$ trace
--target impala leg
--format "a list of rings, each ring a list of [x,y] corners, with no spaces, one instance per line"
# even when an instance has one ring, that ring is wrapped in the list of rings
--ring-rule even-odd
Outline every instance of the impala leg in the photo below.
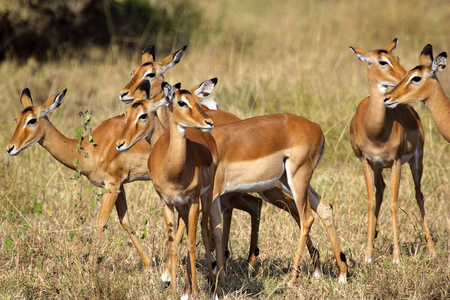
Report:
[[[415,197],[421,213],[423,226],[427,243],[428,250],[431,255],[435,255],[434,245],[429,227],[427,223],[424,205],[424,199],[423,195],[421,191],[421,181],[423,170],[423,155],[416,152],[409,163],[411,171],[413,176],[415,188]]]
[[[188,224],[187,228],[188,234],[188,239],[187,244],[189,255],[188,262],[188,266],[187,270],[190,271],[191,278],[192,282],[192,289],[193,297],[198,298],[198,291],[196,270],[195,261],[196,255],[195,257],[196,245],[196,229],[199,216],[199,206],[198,199],[191,202],[189,206],[189,215],[188,220],[184,220]]]
[[[322,221],[326,229],[333,251],[339,270],[339,281],[343,283],[347,281],[347,267],[345,254],[341,252],[339,239],[335,228],[333,214],[332,210],[332,206],[323,199],[320,198],[315,190],[309,185],[308,192],[308,197],[310,204],[311,208],[316,208],[314,209]],[[319,255],[317,251],[317,255]],[[317,257],[318,261],[319,257]]]
[[[168,235],[169,252],[169,256],[171,269],[171,276],[172,294],[172,298],[176,298],[177,293],[176,270],[176,257],[177,251],[176,247],[177,247],[175,240],[175,224],[174,207],[166,204],[164,208],[164,212]]]
[[[209,222],[211,206],[212,191],[210,190],[201,195],[202,217],[201,225],[202,231],[202,236],[205,249],[205,253],[207,264],[209,279],[210,291],[214,287],[215,279],[211,258],[210,231],[208,227],[209,226]]]
[[[377,236],[377,223],[380,210],[383,198],[385,187],[386,186],[383,179],[382,174],[382,169],[374,169],[374,182],[376,190],[376,204],[375,208],[373,221],[373,225],[372,229],[373,229],[372,235],[374,240]]]
[[[125,191],[123,186],[120,187],[120,192],[117,197],[116,204],[116,208],[118,215],[120,223],[127,233],[131,239],[139,254],[142,260],[147,271],[151,271],[151,260],[148,254],[145,250],[141,243],[139,238],[134,234],[130,232],[129,227],[129,220],[127,211],[127,207]]]
[[[96,226],[96,236],[95,241],[93,245],[94,252],[92,256],[90,256],[90,264],[96,267],[98,266],[97,261],[97,257],[102,240],[103,231],[110,215],[114,206],[115,206],[116,200],[119,194],[117,188],[110,187],[110,193],[106,193],[103,197],[103,202],[101,206]]]
[[[300,239],[292,267],[291,278],[287,283],[292,285],[295,281],[298,273],[298,268],[302,253],[305,247],[309,235],[310,229],[314,221],[314,217],[312,213],[309,201],[307,195],[309,184],[313,169],[309,166],[305,165],[299,169],[292,175],[288,173],[288,181],[295,200],[300,219],[301,229]],[[290,164],[285,168],[289,170]]]
[[[362,161],[363,168],[367,191],[368,203],[368,220],[367,243],[365,261],[367,263],[371,263],[373,250],[374,237],[373,233],[374,231],[373,227],[374,223],[374,206],[375,202],[374,191],[374,173],[370,165],[363,158]]]
[[[247,194],[232,194],[230,195],[221,196],[221,202],[223,218],[223,246],[225,247],[226,259],[228,252],[228,246],[230,227],[232,212],[233,208],[236,208],[248,212],[251,218],[251,237],[249,254],[247,262],[253,267],[256,263],[256,258],[259,253],[259,249],[257,248],[257,244],[259,232],[260,217],[262,202],[260,198]]]
[[[221,206],[220,197],[213,198],[214,199],[211,204],[210,219],[210,228],[215,246],[216,252],[217,268],[219,283],[224,285],[225,281],[224,258],[224,254],[222,240],[223,240],[221,224]]]
[[[397,220],[398,200],[398,195],[400,183],[401,173],[401,160],[399,159],[394,162],[392,167],[391,174],[391,195],[390,208],[392,216],[393,226],[393,235],[394,239],[393,252],[393,263],[399,263],[399,256],[400,252],[399,247],[398,222]]]
[[[221,205],[223,210],[222,214],[223,222],[223,241],[222,243],[224,247],[225,253],[225,259],[228,259],[230,255],[229,249],[228,248],[231,223],[233,211],[233,207],[229,207],[228,205],[225,201],[221,203]]]
[[[260,193],[260,194],[264,199],[267,202],[275,206],[288,212],[294,218],[300,229],[301,227],[298,211],[294,200],[283,192],[278,182],[275,186],[271,188]],[[320,277],[322,273],[320,265],[320,254],[318,250],[313,246],[313,242],[308,234],[307,245],[308,251],[313,262],[314,268],[314,273],[316,277]],[[317,207],[311,206],[311,207],[317,214]]]
[[[184,222],[183,219],[178,216],[178,226],[176,235],[175,239],[176,249],[177,247],[176,263],[178,264],[181,248],[181,242],[184,234],[186,230],[186,227]],[[165,263],[163,274],[161,275],[161,279],[163,283],[163,288],[167,288],[170,284],[171,280],[171,266],[170,255],[168,255],[168,256]]]

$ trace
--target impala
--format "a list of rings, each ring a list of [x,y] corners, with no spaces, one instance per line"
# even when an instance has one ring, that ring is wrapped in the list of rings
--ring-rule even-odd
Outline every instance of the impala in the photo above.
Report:
[[[400,106],[393,109],[387,108],[383,101],[387,87],[396,85],[404,76],[406,70],[399,64],[399,59],[393,52],[397,45],[396,38],[383,49],[370,51],[359,48],[350,48],[360,60],[368,63],[368,76],[370,96],[362,100],[359,104],[350,125],[350,133],[352,149],[362,163],[367,190],[368,202],[368,221],[367,244],[365,256],[365,261],[369,263],[372,261],[373,246],[374,240],[377,235],[376,227],[385,187],[382,175],[383,168],[391,168],[391,190],[390,207],[393,223],[394,246],[393,251],[393,263],[399,263],[399,240],[397,220],[397,207],[401,170],[401,164],[408,162],[414,180],[416,199],[420,209],[426,236],[428,250],[434,254],[434,247],[425,216],[424,199],[421,190],[421,180],[423,169],[423,149],[424,141],[422,124],[419,117],[413,108],[409,105]],[[374,193],[374,185],[376,189],[376,197]]]
[[[198,96],[207,96],[213,89],[216,81],[210,80],[201,84],[194,92],[186,90],[174,91],[173,87],[167,83],[163,84],[164,97],[160,100],[156,98],[152,101],[142,100],[134,102],[126,111],[127,122],[123,132],[116,145],[118,151],[127,151],[139,141],[145,138],[152,145],[152,151],[148,161],[148,165],[156,191],[165,203],[165,216],[169,239],[169,252],[171,264],[171,279],[173,296],[176,296],[176,254],[174,206],[177,209],[187,227],[188,235],[188,293],[193,293],[194,297],[198,297],[198,291],[195,266],[196,230],[198,219],[200,198],[203,218],[202,225],[202,234],[206,252],[210,283],[214,286],[214,277],[209,254],[209,235],[208,224],[211,223],[211,230],[215,244],[220,282],[224,282],[222,240],[220,203],[212,200],[213,185],[217,159],[217,148],[214,140],[208,132],[213,128],[214,124],[201,108]],[[169,105],[169,127],[166,131],[156,114],[158,107]]]
[[[143,261],[146,269],[151,270],[151,260],[141,244],[139,237],[130,232],[125,191],[123,184],[138,180],[149,180],[150,176],[147,166],[142,162],[147,161],[151,148],[147,142],[138,143],[129,153],[118,152],[115,148],[115,142],[123,129],[124,125],[124,115],[108,119],[103,122],[90,133],[97,145],[90,144],[87,136],[82,139],[81,146],[85,149],[82,151],[89,154],[88,158],[76,151],[79,139],[69,139],[54,127],[48,118],[48,114],[60,106],[65,95],[66,90],[49,99],[43,104],[39,106],[34,106],[29,89],[25,88],[21,93],[20,100],[25,109],[16,117],[16,129],[6,149],[8,155],[16,155],[37,142],[48,151],[54,158],[67,167],[74,170],[78,167],[93,185],[110,190],[104,196],[97,221],[96,230],[96,240],[94,244],[95,254],[100,246],[103,230],[114,206],[116,207],[120,223],[130,237]],[[76,168],[73,163],[76,158],[79,162]]]
[[[436,126],[443,137],[450,143],[450,102],[439,82],[435,74],[446,67],[447,53],[443,52],[433,59],[432,46],[429,44],[424,47],[420,57],[419,65],[407,72],[405,76],[397,85],[393,90],[385,95],[385,102],[388,107],[394,108],[399,104],[403,104],[418,101],[422,101],[429,112]]]
[[[252,267],[255,263],[259,250],[256,246],[259,226],[259,216],[261,203],[259,203],[257,216],[254,212],[257,205],[250,203],[260,199],[249,199],[249,194],[235,193],[227,193],[220,197],[223,215],[223,244],[225,247],[226,254],[228,254],[228,239],[233,208],[237,208],[245,210],[252,216],[252,229],[250,251],[248,261]],[[345,256],[340,250],[339,242],[334,224],[332,206],[319,196],[313,188],[309,185],[308,192],[308,196],[311,207],[318,215],[324,224],[331,241],[334,253],[338,259],[340,265],[345,264]],[[289,195],[283,192],[281,185],[278,181],[274,186],[264,191],[259,192],[260,196],[266,201],[290,213],[300,227],[300,219],[294,199]],[[228,112],[217,108],[212,110],[202,104],[201,107],[214,122],[215,126],[236,122],[241,120],[236,116]],[[320,258],[319,251],[314,247],[309,235],[307,241],[307,247],[314,264],[314,274],[316,278],[322,275],[320,267]],[[163,124],[167,124],[168,112],[166,106],[156,111],[159,119]],[[135,76],[126,86],[138,89],[139,82],[134,79],[142,77]],[[340,281],[346,281],[345,276],[340,276]],[[129,94],[130,102],[135,94]],[[154,51],[150,58],[154,61]],[[143,57],[142,58],[143,62],[150,57]],[[162,275],[163,281],[169,277]],[[141,78],[141,83],[147,79]]]
[[[179,62],[187,47],[185,46],[168,56],[160,62],[155,62],[155,47],[151,45],[142,51],[141,64],[133,69],[131,81],[124,87],[120,93],[120,100],[126,103],[134,102],[136,91],[139,91],[136,99],[141,100],[143,94],[146,99],[152,99],[161,92],[161,85],[164,80],[164,74],[166,70]],[[259,253],[257,245],[261,207],[262,203],[259,198],[246,194],[234,193],[222,201],[222,205],[224,217],[223,234],[223,245],[228,245],[232,212],[234,208],[240,209],[249,213],[251,218],[251,235],[250,248],[248,258],[248,262],[252,267],[256,262],[256,258]],[[215,124],[230,123],[241,119],[232,114],[222,110],[215,108],[209,113],[213,119]],[[157,114],[159,119],[165,128],[169,127],[168,112],[166,109],[158,109]],[[145,91],[145,87],[139,88],[139,85],[148,80],[150,84],[150,91]],[[163,281],[169,281],[168,270],[167,265],[162,277]],[[209,111],[207,105],[202,105],[202,108]],[[229,253],[227,246],[226,253]]]
[[[134,98],[134,92],[141,81],[145,79],[150,81],[151,86],[150,93],[150,99],[152,99],[161,93],[161,85],[164,81],[164,75],[167,70],[175,65],[179,62],[187,47],[186,45],[168,56],[160,62],[155,62],[155,47],[152,44],[142,51],[142,63],[131,72],[132,78],[128,84],[122,89],[119,95],[119,99],[123,102],[128,104],[132,102]]]

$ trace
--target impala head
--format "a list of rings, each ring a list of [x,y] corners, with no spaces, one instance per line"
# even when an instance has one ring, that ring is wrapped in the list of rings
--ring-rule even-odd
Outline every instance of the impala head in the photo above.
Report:
[[[367,50],[360,48],[349,47],[351,51],[356,54],[359,59],[368,63],[368,71],[369,81],[376,80],[379,89],[382,93],[386,92],[388,86],[395,86],[403,77],[406,71],[400,64],[399,58],[393,52],[399,42],[396,38],[383,49],[373,50]]]
[[[443,52],[434,59],[433,60],[432,47],[429,43],[424,48],[420,56],[419,65],[406,73],[404,77],[393,90],[388,93],[386,93],[384,101],[388,107],[395,107],[399,104],[404,104],[419,101],[425,101],[433,94],[436,84],[439,84],[436,75],[436,73],[442,70],[446,67],[447,53]]]
[[[136,67],[131,74],[132,78],[128,84],[122,89],[119,95],[119,99],[123,102],[129,104],[135,99],[134,92],[142,81],[147,80],[150,82],[149,100],[161,93],[161,85],[164,81],[164,73],[170,68],[174,66],[179,62],[187,47],[187,44],[185,46],[168,56],[160,62],[155,62],[155,50],[154,46],[147,47],[142,53],[142,64]]]
[[[168,106],[171,112],[172,118],[177,124],[177,126],[180,130],[184,130],[188,127],[192,127],[200,129],[207,132],[213,128],[213,121],[203,111],[200,107],[199,97],[206,97],[211,93],[217,82],[216,78],[206,81],[195,87],[191,90],[177,90],[178,86],[172,86],[167,83],[163,83],[163,93],[151,100],[137,100],[126,109],[126,124],[122,133],[116,144],[116,149],[122,152],[126,152],[134,145],[143,139],[152,137],[158,121],[156,113],[157,109],[163,106]],[[150,85],[142,82],[135,94],[140,93],[142,89],[148,89]]]
[[[20,100],[25,109],[21,112],[20,112],[16,119],[16,128],[12,137],[6,148],[7,153],[12,156],[19,154],[23,150],[42,140],[45,134],[44,125],[44,119],[47,120],[47,114],[57,108],[61,103],[66,93],[67,89],[55,96],[49,99],[43,104],[39,106],[33,106],[33,103],[29,89],[25,87],[20,96]]]

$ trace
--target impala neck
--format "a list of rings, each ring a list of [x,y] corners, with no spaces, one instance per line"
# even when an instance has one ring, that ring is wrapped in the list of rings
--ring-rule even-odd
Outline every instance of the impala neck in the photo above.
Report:
[[[182,175],[185,167],[186,157],[186,129],[180,129],[175,122],[170,122],[170,136],[169,140],[170,140],[169,146],[166,155],[166,160],[165,165],[171,167],[166,169],[167,174],[170,178],[174,178],[178,181]]]
[[[39,142],[43,148],[45,148],[54,158],[67,167],[73,170],[76,169],[73,163],[76,158],[80,159],[81,155],[76,152],[78,141],[77,139],[70,139],[65,136],[57,129],[53,125],[48,119],[41,119],[41,122],[46,122],[45,128],[45,132],[43,138]]]
[[[153,148],[157,141],[165,131],[167,127],[167,126],[164,125],[160,118],[160,115],[157,111],[157,117],[155,117],[155,121],[154,119],[155,125],[153,131],[147,136],[146,140],[148,141],[152,148]],[[157,110],[160,111],[166,108],[161,108]]]
[[[425,106],[429,111],[432,118],[436,126],[443,137],[448,141],[450,141],[450,102],[441,86],[437,80],[436,80],[433,94],[426,100],[424,102]]]
[[[369,77],[370,95],[370,99],[368,109],[364,121],[364,128],[367,135],[369,137],[372,139],[377,139],[382,137],[385,129],[386,106],[384,103],[384,95],[386,91],[385,87],[380,86],[380,82]]]

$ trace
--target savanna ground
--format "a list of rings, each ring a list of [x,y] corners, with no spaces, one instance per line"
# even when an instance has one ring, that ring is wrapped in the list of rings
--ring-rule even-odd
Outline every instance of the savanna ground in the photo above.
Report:
[[[409,168],[403,165],[398,212],[401,253],[401,264],[392,264],[392,224],[389,206],[389,171],[384,172],[387,186],[381,212],[372,265],[363,263],[366,242],[367,220],[366,189],[360,163],[351,150],[348,126],[357,105],[369,93],[365,67],[347,47],[351,46],[372,49],[383,47],[395,37],[400,39],[395,51],[406,69],[414,68],[424,45],[432,43],[435,55],[449,50],[450,4],[446,1],[351,1],[197,1],[205,19],[188,40],[181,36],[174,36],[171,45],[157,39],[146,43],[156,45],[158,61],[187,43],[188,48],[180,63],[166,73],[166,81],[190,87],[212,77],[218,77],[219,82],[213,96],[222,108],[243,118],[280,112],[290,112],[320,123],[327,140],[325,153],[311,183],[321,195],[333,205],[335,221],[343,250],[347,256],[349,271],[348,284],[339,284],[335,262],[325,230],[317,216],[311,232],[312,240],[320,252],[324,276],[320,279],[313,278],[311,261],[306,250],[303,254],[301,264],[302,271],[295,285],[288,287],[289,271],[299,239],[299,228],[287,213],[267,204],[263,205],[259,241],[260,254],[255,270],[249,275],[246,262],[250,228],[249,216],[235,211],[231,233],[231,252],[225,285],[220,287],[220,293],[226,299],[256,298],[260,299],[361,298],[380,299],[395,298],[440,299],[450,297],[450,183],[450,146],[437,131],[427,111],[420,102],[413,105],[421,117],[425,132],[424,172],[422,182],[426,211],[436,249],[436,257],[430,257],[427,251]],[[152,272],[146,272],[134,247],[113,212],[104,234],[99,271],[92,271],[87,261],[95,220],[96,193],[101,192],[84,178],[81,182],[69,179],[74,173],[55,161],[39,144],[11,158],[4,151],[0,158],[0,294],[3,299],[38,298],[162,299],[170,296],[170,291],[161,289],[160,275],[167,252],[163,207],[150,182],[136,182],[125,186],[133,229],[142,236],[144,245],[154,260]],[[129,51],[115,44],[106,50],[92,47],[69,57],[43,63],[32,59],[22,63],[10,59],[0,63],[0,87],[3,92],[3,108],[0,113],[0,145],[6,146],[14,130],[14,118],[22,108],[18,100],[22,89],[29,86],[35,103],[39,104],[68,87],[68,92],[61,107],[48,117],[67,136],[74,138],[74,130],[83,120],[77,114],[86,106],[92,115],[93,129],[103,120],[124,112],[127,106],[118,101],[118,93],[130,78],[129,73],[140,61],[140,47]],[[208,299],[204,252],[199,238],[198,259],[200,298]],[[445,70],[437,75],[446,93],[450,95],[450,72]],[[183,267],[179,267],[179,294],[183,291]]]

